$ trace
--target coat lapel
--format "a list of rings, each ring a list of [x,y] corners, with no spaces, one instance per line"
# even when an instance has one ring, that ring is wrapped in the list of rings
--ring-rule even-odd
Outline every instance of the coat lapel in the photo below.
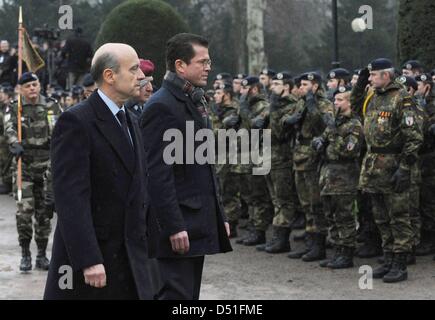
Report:
[[[205,128],[205,125],[203,119],[201,115],[198,111],[196,107],[193,103],[191,99],[187,96],[185,94],[182,90],[176,87],[171,83],[165,80],[164,79],[162,86],[164,87],[168,90],[179,100],[183,102],[187,110],[191,115],[197,125],[201,128]]]
[[[130,143],[125,136],[121,128],[111,112],[104,102],[95,91],[89,99],[89,101],[92,105],[97,116],[96,125],[105,138],[112,146],[118,156],[121,160],[128,171],[132,175],[134,174],[135,164],[135,157],[134,152],[129,145]]]

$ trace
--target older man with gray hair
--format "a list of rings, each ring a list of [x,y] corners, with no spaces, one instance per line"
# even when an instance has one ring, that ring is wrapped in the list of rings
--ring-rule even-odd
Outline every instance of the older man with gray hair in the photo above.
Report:
[[[148,196],[146,188],[148,175],[141,134],[137,123],[123,104],[130,98],[138,97],[140,93],[140,83],[145,77],[139,66],[139,59],[134,49],[126,44],[106,44],[97,50],[93,59],[91,73],[99,88],[85,101],[63,113],[57,123],[53,134],[51,155],[52,159],[53,185],[58,222],[54,238],[53,253],[45,291],[45,299],[153,299],[153,293],[149,265],[147,244]]]

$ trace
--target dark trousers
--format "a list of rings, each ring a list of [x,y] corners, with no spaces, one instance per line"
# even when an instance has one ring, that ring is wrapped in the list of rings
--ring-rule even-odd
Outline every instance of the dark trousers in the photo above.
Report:
[[[157,296],[157,300],[199,300],[202,276],[204,261],[204,256],[199,257],[183,258],[170,258],[158,259],[158,263],[162,284],[162,288]]]

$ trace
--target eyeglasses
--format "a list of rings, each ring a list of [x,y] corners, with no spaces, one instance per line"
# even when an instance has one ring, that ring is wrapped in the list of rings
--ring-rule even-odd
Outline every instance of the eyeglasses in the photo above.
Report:
[[[198,61],[199,64],[203,64],[202,65],[204,68],[208,66],[210,66],[211,68],[212,64],[212,60],[208,59],[206,59]]]

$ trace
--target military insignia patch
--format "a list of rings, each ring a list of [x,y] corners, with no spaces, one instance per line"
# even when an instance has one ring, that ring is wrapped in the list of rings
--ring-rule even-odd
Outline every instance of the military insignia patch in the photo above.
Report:
[[[264,69],[262,72],[263,75],[267,75],[268,73],[268,69]]]
[[[243,86],[247,86],[248,84],[248,80],[244,80],[242,83]]]
[[[225,88],[225,84],[222,84],[218,87],[222,90],[226,89]]]
[[[407,64],[406,67],[408,70],[412,70],[412,65],[411,64]]]
[[[341,86],[341,88],[340,86],[338,91],[341,93],[347,92],[346,91],[346,87]]]
[[[427,81],[427,76],[425,75],[421,75],[420,77],[421,81]]]
[[[368,67],[369,71],[373,70],[372,69],[372,64],[369,64]]]
[[[405,84],[406,82],[406,77],[402,76],[400,77],[399,77],[397,81],[401,84]]]
[[[238,79],[243,79],[243,74],[238,74]]]
[[[334,79],[336,75],[335,72],[331,72],[330,74],[330,78],[333,79]]]
[[[218,79],[216,80],[222,80],[222,75],[220,74],[219,75],[218,74],[216,78]]]
[[[410,127],[411,126],[414,124],[414,117],[412,116],[407,116],[405,119],[405,121],[406,125]]]
[[[310,81],[314,80],[314,75],[310,73],[310,75],[309,73],[307,77],[308,79]]]
[[[284,76],[282,75],[284,74],[280,73],[277,75],[277,79],[280,80],[282,80]]]

